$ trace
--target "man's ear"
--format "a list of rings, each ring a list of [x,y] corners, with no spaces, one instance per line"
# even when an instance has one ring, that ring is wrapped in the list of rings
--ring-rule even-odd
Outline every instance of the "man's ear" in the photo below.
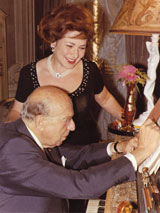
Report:
[[[43,131],[44,130],[45,122],[45,117],[41,115],[39,115],[35,117],[35,125],[36,127],[39,131]]]

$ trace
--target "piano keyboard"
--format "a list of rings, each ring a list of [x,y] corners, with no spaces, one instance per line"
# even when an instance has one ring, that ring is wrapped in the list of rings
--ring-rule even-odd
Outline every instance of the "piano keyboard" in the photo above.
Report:
[[[88,203],[86,213],[104,213],[105,211],[105,200],[97,199],[92,199],[94,200],[89,200]]]

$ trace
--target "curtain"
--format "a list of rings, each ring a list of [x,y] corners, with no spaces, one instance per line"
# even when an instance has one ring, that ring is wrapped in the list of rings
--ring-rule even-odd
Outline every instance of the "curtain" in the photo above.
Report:
[[[102,75],[107,88],[122,106],[124,105],[124,101],[126,92],[126,88],[122,86],[122,84],[117,81],[117,76],[116,78],[117,73],[119,70],[120,65],[125,64],[127,63],[126,52],[126,48],[125,37],[124,35],[114,34],[109,32],[110,29],[113,23],[115,18],[119,11],[123,2],[123,0],[100,0],[100,4],[103,9],[104,9],[105,15],[107,17],[105,25],[105,34],[102,42],[100,46],[98,57],[103,60]],[[116,120],[113,116],[102,109],[99,117],[98,124],[102,135],[102,139],[107,140],[114,137],[115,136],[108,131],[108,124]]]
[[[14,43],[12,44],[11,45],[12,51],[15,51],[15,63],[14,63],[9,67],[8,68],[8,75],[9,93],[9,97],[15,97],[15,92],[16,92],[20,69],[25,65],[35,60],[35,34],[34,9],[34,0],[22,0],[24,1],[18,0],[14,0],[13,4],[14,6],[14,27],[15,39],[15,50],[14,47]]]
[[[49,11],[61,4],[66,2],[66,0],[35,0],[36,2],[35,20],[37,26],[36,27],[38,28],[39,23],[42,17]],[[51,54],[52,53],[49,44],[46,43],[41,40],[37,34],[36,35],[36,58],[43,58]]]
[[[67,1],[65,0],[44,0],[43,7],[43,15],[44,15],[50,10],[55,7],[56,7],[62,3],[65,3]]]

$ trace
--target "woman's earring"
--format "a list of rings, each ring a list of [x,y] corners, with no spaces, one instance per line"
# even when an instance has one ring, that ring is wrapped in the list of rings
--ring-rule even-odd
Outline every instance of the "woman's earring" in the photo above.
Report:
[[[51,43],[50,47],[51,45],[51,50],[54,54],[55,44],[55,43]]]
[[[51,50],[54,54],[54,47],[51,46]]]

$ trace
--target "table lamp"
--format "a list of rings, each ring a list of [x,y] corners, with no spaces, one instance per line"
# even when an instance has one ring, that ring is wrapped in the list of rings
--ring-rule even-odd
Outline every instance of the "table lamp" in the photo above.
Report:
[[[136,127],[140,127],[146,119],[150,113],[154,106],[154,102],[153,93],[155,87],[156,73],[156,69],[158,65],[159,61],[159,47],[160,21],[160,0],[125,0],[111,28],[110,32],[115,33],[130,35],[134,35],[151,36],[151,41],[146,41],[146,47],[148,51],[149,55],[147,62],[147,72],[148,78],[145,85],[144,90],[144,95],[146,99],[146,105],[147,103],[146,111],[141,114],[138,119],[134,120],[133,124]]]

